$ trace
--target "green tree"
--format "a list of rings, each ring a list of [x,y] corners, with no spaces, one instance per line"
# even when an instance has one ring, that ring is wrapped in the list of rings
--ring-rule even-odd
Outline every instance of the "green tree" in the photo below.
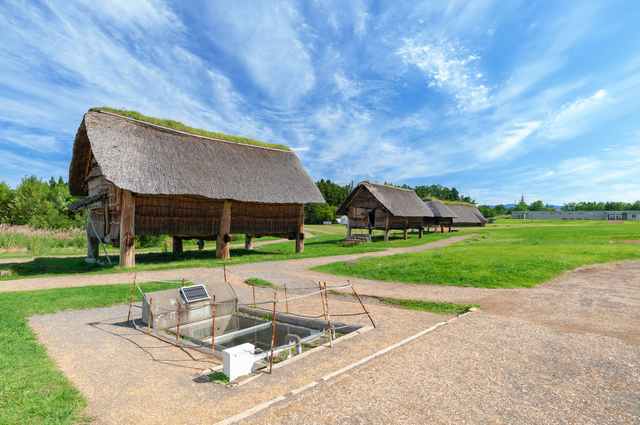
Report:
[[[0,184],[0,223],[9,222],[5,218],[7,211],[8,207],[14,199],[15,195],[15,191],[10,188],[6,182],[2,181]]]
[[[532,211],[548,211],[548,208],[544,206],[543,202],[541,200],[537,200],[529,205],[529,210]]]
[[[49,184],[45,183],[33,175],[29,177],[24,177],[18,186],[12,199],[4,210],[3,221],[13,225],[28,225],[38,228],[66,228],[83,226],[80,213],[71,213],[66,206],[75,199],[70,195],[68,186],[65,182],[59,183],[52,178]]]

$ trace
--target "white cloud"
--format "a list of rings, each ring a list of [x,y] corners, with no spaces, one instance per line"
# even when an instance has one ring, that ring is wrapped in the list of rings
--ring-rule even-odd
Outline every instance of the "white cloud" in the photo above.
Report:
[[[498,137],[496,146],[487,150],[481,157],[485,160],[492,161],[502,157],[516,148],[521,144],[521,142],[537,129],[540,125],[539,121],[519,123],[514,123],[512,127],[503,131],[501,135]]]
[[[549,139],[565,139],[570,138],[587,131],[589,123],[584,121],[595,111],[595,107],[603,103],[609,94],[604,90],[599,90],[593,96],[586,98],[580,98],[564,105],[550,115],[540,129],[540,136]]]
[[[477,81],[483,75],[474,69],[473,62],[479,60],[479,56],[469,53],[457,43],[448,43],[437,45],[431,44],[419,45],[413,40],[405,39],[405,46],[398,50],[397,54],[402,56],[405,63],[416,66],[425,72],[429,80],[429,86],[439,88],[452,94],[459,109],[466,110],[476,110],[489,106],[489,89]]]
[[[310,50],[310,42],[304,42],[309,36],[310,29],[293,5],[287,2],[248,3],[244,2],[228,2],[211,8],[209,16],[215,23],[211,28],[211,42],[219,46],[229,54],[242,60],[254,83],[275,101],[285,108],[295,108],[296,104],[314,87],[316,80]]]

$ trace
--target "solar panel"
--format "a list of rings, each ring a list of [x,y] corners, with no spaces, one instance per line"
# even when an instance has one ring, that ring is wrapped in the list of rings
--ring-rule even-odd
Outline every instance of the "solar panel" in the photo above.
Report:
[[[204,285],[193,285],[195,286],[183,287],[179,289],[186,303],[205,299],[211,299]]]

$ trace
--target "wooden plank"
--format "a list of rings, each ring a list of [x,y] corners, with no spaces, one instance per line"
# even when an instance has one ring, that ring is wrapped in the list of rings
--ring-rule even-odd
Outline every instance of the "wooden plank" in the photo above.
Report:
[[[119,240],[120,244],[120,259],[119,264],[124,267],[135,267],[135,199],[132,193],[127,190],[122,190],[120,206],[121,204],[120,225],[120,236]]]
[[[223,259],[230,259],[230,254],[228,238],[230,235],[231,213],[231,202],[225,200],[223,205],[222,212],[220,219],[220,225],[219,232],[216,238],[216,258]]]

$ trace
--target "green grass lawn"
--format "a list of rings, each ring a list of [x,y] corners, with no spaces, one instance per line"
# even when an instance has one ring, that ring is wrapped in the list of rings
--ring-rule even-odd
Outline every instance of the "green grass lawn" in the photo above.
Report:
[[[482,238],[471,243],[460,242],[437,251],[433,250],[360,260],[357,265],[347,265],[343,261],[313,268],[313,270],[333,274],[371,279],[421,284],[432,284],[497,288],[533,287],[558,276],[563,272],[586,264],[601,263],[619,260],[640,258],[640,245],[609,243],[609,241],[640,240],[640,224],[607,224],[594,226],[590,225],[546,227],[534,226],[505,229],[475,229],[476,233],[487,235],[487,239]]]
[[[429,312],[440,314],[453,314],[460,315],[466,313],[472,308],[482,308],[481,306],[473,304],[462,305],[457,303],[441,302],[427,301],[385,298],[380,298],[380,301],[387,303],[393,306],[405,309]]]
[[[0,424],[67,424],[89,419],[80,416],[86,402],[68,379],[61,373],[52,359],[47,356],[45,349],[37,340],[36,336],[27,325],[27,318],[33,315],[53,313],[64,310],[102,307],[128,302],[131,294],[131,284],[115,285],[0,293],[0,394]],[[141,284],[142,291],[152,291],[175,288],[176,284],[154,282]],[[134,299],[140,302],[141,298],[137,290]]]
[[[215,259],[215,250],[189,251],[176,255],[171,252],[154,251],[136,254],[136,267],[126,269],[118,265],[118,255],[111,255],[112,266],[86,263],[83,257],[58,258],[54,257],[39,257],[30,262],[1,264],[0,269],[9,270],[10,274],[3,276],[0,281],[36,277],[82,274],[108,274],[129,271],[151,271],[173,268],[220,267],[224,264],[228,266],[253,262],[286,260],[347,254],[355,254],[373,252],[392,247],[414,246],[449,237],[457,234],[427,234],[420,240],[417,234],[410,234],[407,241],[402,240],[402,234],[396,233],[391,236],[389,242],[374,242],[355,245],[343,245],[344,235],[315,236],[305,240],[305,251],[301,254],[295,254],[295,240],[255,247],[254,250],[245,250],[243,246],[230,246],[231,259],[227,260]],[[101,259],[106,260],[102,255]]]

